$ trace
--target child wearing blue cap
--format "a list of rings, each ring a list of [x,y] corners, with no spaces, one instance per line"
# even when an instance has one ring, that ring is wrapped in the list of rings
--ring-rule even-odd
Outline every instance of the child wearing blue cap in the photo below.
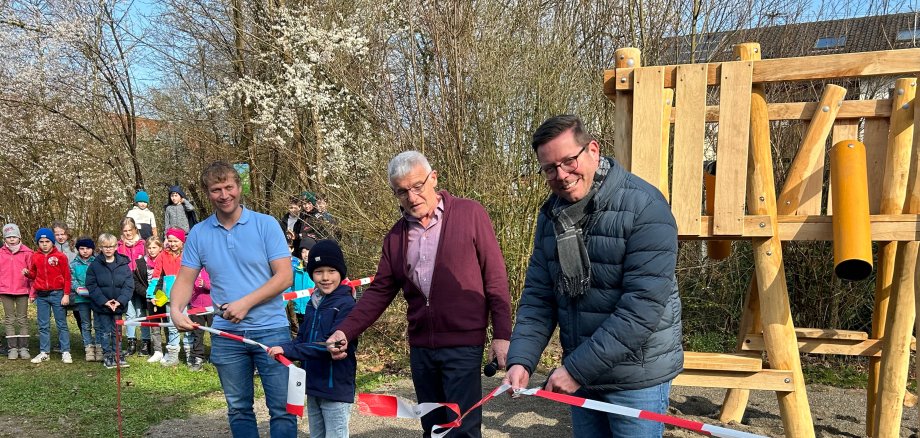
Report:
[[[152,236],[158,236],[157,227],[155,216],[148,208],[150,200],[148,193],[142,190],[136,193],[134,199],[135,206],[127,212],[125,216],[134,219],[142,240],[146,240]]]
[[[35,235],[38,251],[33,252],[30,266],[23,270],[23,274],[32,281],[32,291],[29,299],[36,304],[40,346],[40,353],[31,360],[32,363],[40,363],[50,359],[51,348],[50,335],[50,319],[53,314],[57,326],[62,355],[62,362],[67,364],[72,363],[70,351],[70,336],[64,309],[70,302],[71,286],[72,279],[67,257],[54,246],[54,232],[48,228],[40,228]]]

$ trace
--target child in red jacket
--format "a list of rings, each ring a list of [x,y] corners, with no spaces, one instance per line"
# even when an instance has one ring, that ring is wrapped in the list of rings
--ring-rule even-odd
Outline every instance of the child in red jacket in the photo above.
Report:
[[[57,327],[62,354],[62,363],[72,363],[70,351],[70,337],[64,309],[70,302],[71,282],[71,276],[67,256],[54,247],[54,235],[52,229],[42,228],[36,232],[35,238],[39,250],[33,253],[30,267],[23,270],[23,274],[32,280],[32,290],[30,294],[30,301],[36,303],[40,345],[40,353],[33,358],[31,362],[36,364],[50,359],[50,317],[53,312]]]

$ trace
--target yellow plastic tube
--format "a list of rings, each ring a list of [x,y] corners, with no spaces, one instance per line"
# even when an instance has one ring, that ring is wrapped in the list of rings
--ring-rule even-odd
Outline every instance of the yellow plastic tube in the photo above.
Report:
[[[832,219],[835,274],[843,280],[858,281],[867,278],[873,270],[872,259],[871,233],[868,194],[866,153],[864,144],[856,140],[844,140],[835,144],[832,149],[830,158],[831,172],[832,200],[834,208]]]

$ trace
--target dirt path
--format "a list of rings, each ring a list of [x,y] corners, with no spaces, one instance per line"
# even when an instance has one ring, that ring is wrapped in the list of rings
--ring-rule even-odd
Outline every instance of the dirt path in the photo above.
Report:
[[[484,410],[483,436],[488,438],[511,437],[543,438],[571,436],[568,407],[541,399],[525,397],[514,400],[501,396],[487,404]],[[819,385],[809,385],[808,389],[817,437],[865,437],[865,390],[843,389]],[[684,418],[718,425],[716,420],[725,390],[682,387],[675,387],[672,391],[670,413]],[[180,429],[184,437],[219,438],[229,436],[225,413],[218,411],[186,420],[168,420],[152,428],[145,436],[155,438],[173,438]],[[740,430],[772,437],[784,435],[775,395],[769,392],[753,391],[744,424],[728,426]],[[421,436],[421,429],[417,421],[364,416],[354,411],[351,420],[351,436],[356,437],[396,437]],[[382,388],[378,392],[401,396],[410,400],[415,400],[410,380],[402,380]],[[918,408],[905,408],[901,436],[906,437],[916,432],[918,424]],[[264,405],[259,400],[257,410],[263,437],[268,435],[267,414]],[[668,427],[664,437],[696,437],[701,435]],[[484,393],[501,383],[498,378],[484,378]],[[304,438],[309,436],[305,419],[298,424]],[[535,376],[535,381],[543,381],[542,376]]]

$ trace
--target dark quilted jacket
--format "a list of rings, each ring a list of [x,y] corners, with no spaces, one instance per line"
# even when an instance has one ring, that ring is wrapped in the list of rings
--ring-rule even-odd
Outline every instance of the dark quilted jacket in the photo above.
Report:
[[[677,229],[667,201],[656,188],[622,168],[610,159],[611,169],[594,199],[583,227],[592,273],[590,288],[581,297],[571,298],[556,291],[555,281],[560,271],[552,222],[546,213],[556,201],[555,194],[543,205],[537,223],[534,246],[514,327],[508,361],[509,365],[519,364],[533,371],[558,322],[563,350],[563,364],[576,381],[591,390],[605,391],[648,388],[674,378],[683,368],[681,308],[675,274],[677,250]]]

